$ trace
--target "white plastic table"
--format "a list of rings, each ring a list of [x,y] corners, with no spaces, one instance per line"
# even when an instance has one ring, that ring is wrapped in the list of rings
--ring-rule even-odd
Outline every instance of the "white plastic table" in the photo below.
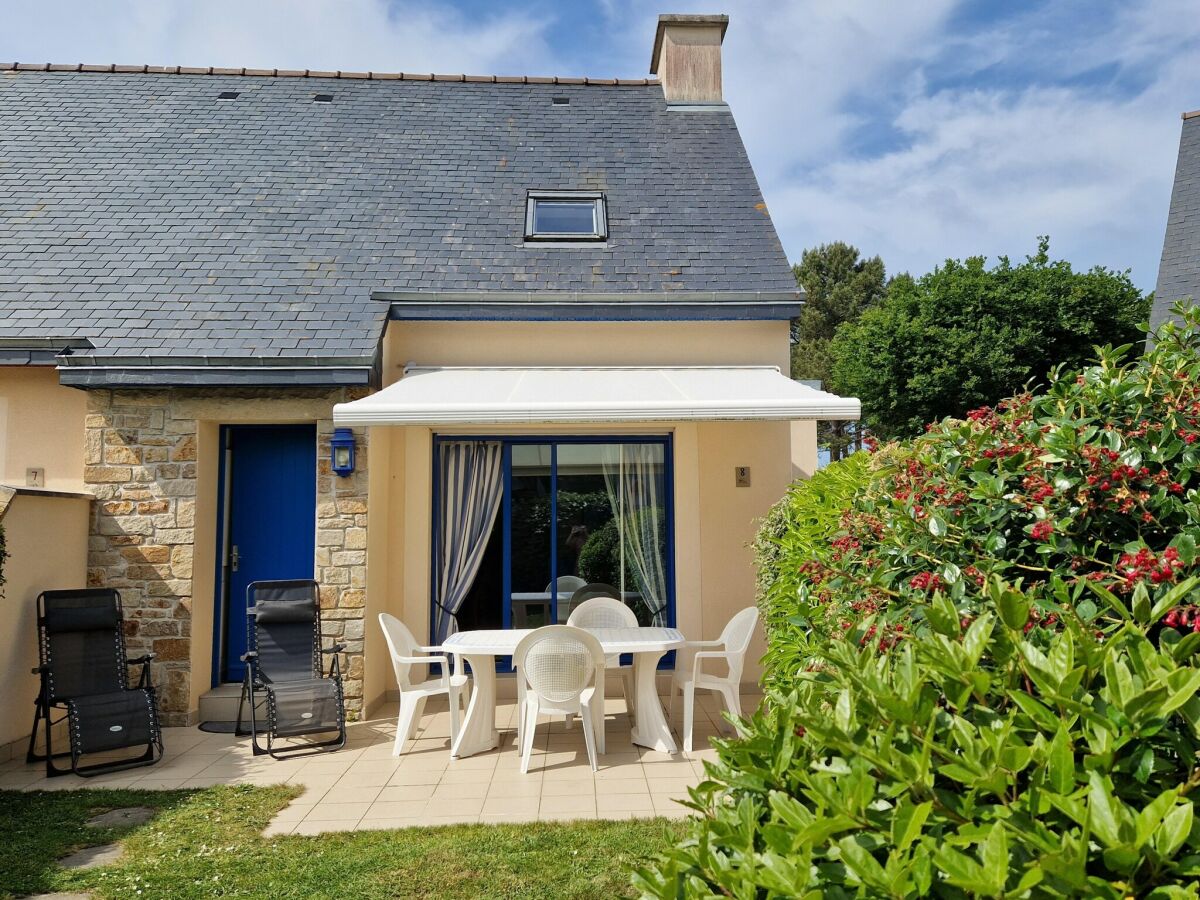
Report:
[[[682,645],[685,637],[677,629],[653,627],[587,629],[597,638],[606,655],[633,654],[636,701],[632,740],[634,744],[674,754],[677,748],[657,694],[656,675],[658,662],[665,653]],[[499,745],[499,732],[495,725],[496,693],[495,657],[512,655],[521,639],[531,631],[527,629],[461,631],[447,638],[441,647],[445,652],[464,658],[470,666],[474,681],[466,716],[452,750],[453,757],[465,757],[490,750]]]

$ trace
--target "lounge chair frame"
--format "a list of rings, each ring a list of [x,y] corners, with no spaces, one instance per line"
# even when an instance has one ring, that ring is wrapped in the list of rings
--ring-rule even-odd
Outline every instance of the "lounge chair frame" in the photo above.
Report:
[[[337,750],[345,745],[347,737],[343,690],[339,656],[347,647],[339,642],[328,648],[322,646],[321,621],[318,584],[312,580],[255,581],[247,586],[247,652],[241,658],[246,665],[235,730],[235,735],[251,737],[253,755],[269,755],[277,760]],[[295,590],[309,593],[312,601],[312,643],[311,666],[303,676],[298,669],[292,672],[264,671],[259,651],[259,631],[257,593],[269,589]],[[336,732],[335,736],[326,740],[279,746],[273,693],[297,678],[333,682],[337,713],[335,726],[316,727],[305,733],[292,728],[285,737],[299,737],[309,734]],[[260,724],[257,706],[260,696],[267,699],[267,720]],[[243,729],[247,703],[249,707],[250,730]],[[328,673],[323,672],[323,656],[331,656]],[[260,733],[265,735],[266,746],[259,743]]]
[[[27,763],[45,762],[47,778],[72,774],[89,777],[155,764],[164,754],[155,688],[152,684],[150,666],[155,654],[148,653],[133,659],[127,659],[123,629],[124,615],[119,592],[112,589],[43,591],[37,598],[37,624],[39,640],[39,665],[31,671],[40,678],[40,688],[35,704],[34,720],[26,756]],[[144,753],[139,756],[86,765],[79,764],[83,754],[70,709],[71,701],[103,693],[60,695],[55,691],[54,676],[56,666],[52,650],[52,640],[47,622],[47,603],[58,599],[84,598],[90,595],[110,601],[115,608],[114,649],[118,663],[116,670],[116,691],[144,691],[150,718],[149,736]],[[68,750],[55,752],[53,744],[54,728],[64,722],[68,723]],[[141,666],[137,683],[129,688],[128,671],[129,666]],[[45,753],[37,752],[38,729],[44,731]],[[55,760],[70,757],[69,769],[55,765]],[[54,718],[55,711],[63,713],[59,718]],[[139,747],[141,742],[127,746]]]

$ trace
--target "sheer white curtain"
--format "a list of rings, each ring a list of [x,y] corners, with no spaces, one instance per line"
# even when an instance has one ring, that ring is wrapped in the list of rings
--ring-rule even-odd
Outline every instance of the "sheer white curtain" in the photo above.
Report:
[[[639,591],[650,613],[652,626],[665,626],[668,603],[666,572],[662,544],[665,522],[664,496],[665,476],[662,445],[633,443],[609,445],[604,448],[603,469],[607,492],[620,532],[620,590],[625,591],[625,570],[631,568]]]
[[[501,501],[503,483],[502,470],[502,445],[498,442],[443,442],[440,446],[438,521],[436,568],[435,635],[438,643],[458,630],[456,617],[478,572]]]

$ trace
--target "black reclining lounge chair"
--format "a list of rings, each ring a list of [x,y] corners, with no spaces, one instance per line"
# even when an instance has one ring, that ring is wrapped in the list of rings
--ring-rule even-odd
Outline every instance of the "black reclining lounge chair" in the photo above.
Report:
[[[39,666],[33,671],[42,678],[27,756],[27,762],[46,761],[47,777],[73,773],[88,776],[151,764],[162,758],[163,750],[155,692],[150,680],[151,653],[129,661],[126,656],[121,603],[118,591],[110,589],[50,590],[38,596]],[[145,748],[142,754],[80,766],[80,758],[86,754],[107,753],[128,748]],[[55,752],[52,745],[52,728],[65,720],[68,725],[69,751]],[[45,755],[35,752],[39,724],[45,731]],[[128,666],[142,666],[137,685],[129,686]],[[53,760],[70,756],[70,770],[56,767]],[[52,709],[64,714],[52,720]]]
[[[247,631],[249,651],[241,658],[247,663],[236,728],[237,735],[251,734],[254,755],[267,753],[276,758],[291,754],[314,753],[338,749],[345,745],[346,734],[343,691],[338,654],[346,649],[342,643],[323,649],[317,582],[308,580],[258,581],[248,585]],[[277,739],[336,732],[326,740],[276,746]],[[260,695],[266,695],[266,723],[259,723],[256,707]],[[250,732],[242,730],[243,712],[248,702],[250,709]],[[322,673],[322,655],[332,655],[328,676]],[[261,747],[257,738],[261,729],[266,735],[266,748]]]

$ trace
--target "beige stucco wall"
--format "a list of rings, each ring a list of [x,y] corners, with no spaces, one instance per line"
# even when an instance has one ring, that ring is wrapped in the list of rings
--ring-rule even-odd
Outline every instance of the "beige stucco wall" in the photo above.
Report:
[[[674,452],[676,615],[679,626],[689,638],[715,638],[735,611],[754,603],[754,572],[750,547],[759,519],[782,494],[794,477],[810,474],[816,463],[815,422],[668,422],[634,426],[556,426],[431,428],[415,426],[371,429],[371,444],[379,448],[379,433],[388,433],[388,475],[375,471],[371,485],[373,511],[382,508],[377,487],[388,486],[385,538],[373,523],[369,571],[370,585],[387,584],[382,606],[405,621],[421,641],[429,636],[432,446],[433,435],[594,434],[671,435]],[[777,365],[786,372],[789,351],[787,322],[647,323],[392,323],[384,342],[384,381],[391,384],[401,376],[404,364],[437,365]],[[394,686],[386,662],[375,671],[368,642],[365,703],[369,710]],[[760,676],[761,635],[751,650],[743,678],[749,684]],[[743,465],[751,468],[751,487],[735,487],[735,469]],[[379,630],[373,614],[368,617],[368,637]],[[376,449],[376,467],[383,455]]]
[[[22,491],[13,496],[11,491],[0,487],[0,524],[4,528],[9,556],[4,569],[6,580],[0,600],[0,705],[0,761],[8,758],[8,751],[23,752],[24,747],[11,745],[29,736],[34,701],[39,689],[38,678],[30,672],[38,663],[36,620],[36,595],[45,590],[79,588],[85,586],[89,498],[50,496]]]
[[[398,380],[405,364],[456,366],[670,365],[773,365],[789,373],[789,322],[760,322],[725,321],[715,322],[391,322],[384,338],[384,385]]]
[[[16,485],[26,485],[26,468],[43,468],[45,472],[45,487],[58,490],[80,490],[83,486],[85,392],[59,385],[57,370],[48,366],[0,367],[0,482]]]

